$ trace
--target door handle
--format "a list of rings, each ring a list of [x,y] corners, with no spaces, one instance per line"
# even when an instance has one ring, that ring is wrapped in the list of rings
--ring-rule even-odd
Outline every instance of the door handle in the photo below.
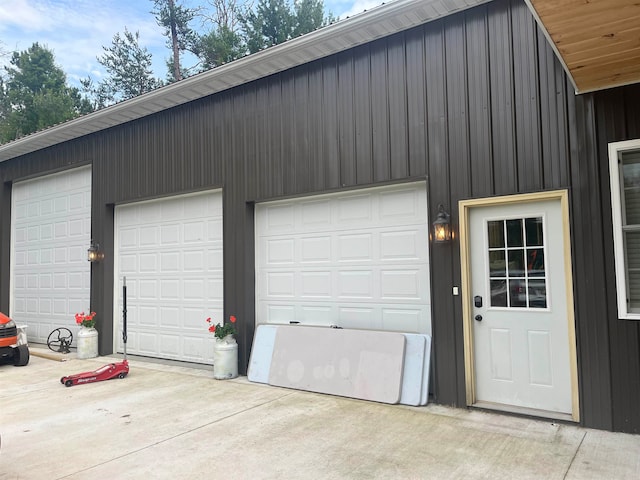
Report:
[[[481,322],[483,318],[482,315],[476,315],[475,318],[476,321]]]

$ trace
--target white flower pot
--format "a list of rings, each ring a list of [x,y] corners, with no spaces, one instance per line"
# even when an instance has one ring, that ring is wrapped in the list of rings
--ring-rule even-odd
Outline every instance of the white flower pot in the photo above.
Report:
[[[98,331],[94,328],[81,327],[77,336],[77,358],[82,359],[93,358],[98,356]]]
[[[238,377],[238,346],[233,335],[228,335],[222,339],[216,338],[214,346],[214,379],[230,379]]]

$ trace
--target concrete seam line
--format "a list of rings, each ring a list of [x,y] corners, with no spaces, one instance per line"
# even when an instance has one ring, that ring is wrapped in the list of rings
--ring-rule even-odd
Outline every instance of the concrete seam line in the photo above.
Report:
[[[563,475],[563,480],[566,480],[567,476],[568,475],[580,449],[586,437],[587,433],[588,432],[585,432],[582,437],[580,442],[569,464],[564,476]]]

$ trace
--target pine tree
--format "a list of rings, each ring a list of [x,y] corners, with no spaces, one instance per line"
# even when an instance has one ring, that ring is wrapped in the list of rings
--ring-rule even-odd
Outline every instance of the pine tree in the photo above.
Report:
[[[180,59],[181,52],[192,51],[197,48],[196,45],[198,37],[189,25],[196,13],[191,9],[185,7],[174,0],[152,0],[155,8],[152,12],[155,15],[158,25],[164,28],[164,34],[167,38],[168,45],[172,52],[171,58],[167,63],[170,69],[169,76],[169,81],[178,81],[184,78],[184,74]]]
[[[0,142],[6,142],[71,119],[92,111],[91,103],[82,96],[77,88],[68,86],[66,75],[62,69],[56,65],[54,55],[52,51],[36,42],[26,51],[12,53],[9,66],[5,66],[5,79],[0,81]]]
[[[124,34],[115,33],[110,47],[102,47],[104,52],[102,56],[97,58],[98,62],[105,67],[108,76],[96,86],[91,78],[83,79],[81,82],[86,92],[91,92],[96,108],[102,108],[113,103],[129,99],[140,95],[162,86],[162,81],[152,76],[152,55],[147,49],[139,45],[139,32],[132,33],[125,27]]]

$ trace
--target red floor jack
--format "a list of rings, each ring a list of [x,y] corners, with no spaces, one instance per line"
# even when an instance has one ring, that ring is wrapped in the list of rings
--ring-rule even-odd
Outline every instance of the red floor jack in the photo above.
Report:
[[[126,276],[123,279],[123,330],[124,358],[122,362],[119,362],[107,364],[94,371],[81,373],[69,376],[65,376],[60,379],[61,383],[68,387],[75,385],[90,383],[112,379],[116,377],[122,379],[129,373],[129,365],[127,359],[126,347],[127,339],[127,303]]]

